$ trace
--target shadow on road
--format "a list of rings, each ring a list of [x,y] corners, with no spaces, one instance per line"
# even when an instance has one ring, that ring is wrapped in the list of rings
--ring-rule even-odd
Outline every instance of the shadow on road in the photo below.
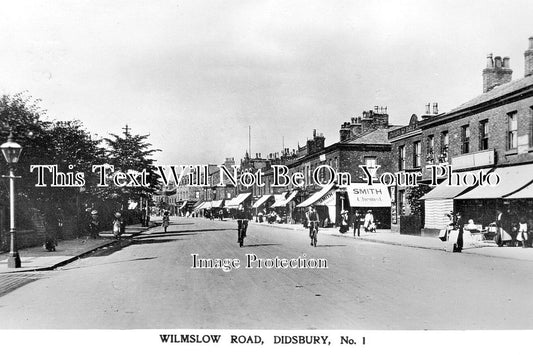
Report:
[[[157,233],[147,234],[140,236],[135,237],[135,240],[143,239],[147,239],[161,237],[181,237],[187,235],[194,235],[198,233],[184,233],[170,232],[166,232],[168,233],[160,232],[162,233]]]
[[[42,273],[12,273],[4,274],[0,275],[0,297],[1,297],[13,291],[18,288],[35,281],[47,277]]]
[[[326,248],[333,247],[346,247],[346,245],[323,245],[317,244],[316,248],[317,246],[317,248],[320,247],[328,247]]]
[[[91,267],[95,267],[104,265],[108,265],[122,263],[128,262],[143,261],[155,259],[158,257],[143,257],[141,258],[137,258],[125,260],[116,261],[112,262],[102,263],[95,264],[83,266],[65,267],[60,268],[63,270],[83,269]]]
[[[269,246],[277,246],[282,244],[272,243],[263,243],[261,244],[246,244],[242,247],[252,247]]]
[[[134,239],[131,244],[134,245],[152,244],[165,243],[181,241],[189,240],[187,239]]]

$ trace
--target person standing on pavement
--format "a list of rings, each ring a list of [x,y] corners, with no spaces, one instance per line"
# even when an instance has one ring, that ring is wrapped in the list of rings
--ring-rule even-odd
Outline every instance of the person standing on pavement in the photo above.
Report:
[[[461,213],[457,213],[456,215],[455,226],[455,230],[456,228],[458,230],[458,234],[457,241],[454,246],[454,252],[462,252],[463,244],[464,223]]]
[[[88,227],[90,235],[94,240],[98,237],[99,227],[99,222],[98,211],[96,210],[92,210],[90,214],[90,218]]]
[[[528,228],[526,220],[524,216],[523,215],[520,219],[518,226],[517,236],[517,240],[521,242],[522,246],[522,248],[527,248],[528,246]]]
[[[113,229],[113,233],[114,237],[118,239],[119,238],[121,237],[123,230],[123,221],[119,212],[117,212],[114,214],[114,218],[112,223]]]
[[[357,236],[360,237],[361,217],[361,215],[358,210],[356,210],[353,219],[353,229],[354,237],[356,236],[356,232],[357,232]]]
[[[342,210],[341,213],[341,218],[339,231],[340,233],[344,233],[348,231],[349,230],[348,215],[348,211],[346,210]]]
[[[365,232],[371,231],[375,232],[375,228],[374,217],[372,213],[372,210],[368,210],[365,216],[364,221],[364,228]]]
[[[509,233],[511,231],[511,227],[508,215],[501,210],[497,210],[496,225],[498,229],[496,237],[496,243],[500,248],[507,242],[512,241],[512,238]]]

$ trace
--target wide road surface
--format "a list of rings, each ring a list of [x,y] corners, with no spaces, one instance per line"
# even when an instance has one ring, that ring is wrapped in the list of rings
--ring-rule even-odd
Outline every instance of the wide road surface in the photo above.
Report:
[[[258,329],[533,329],[533,303],[528,301],[533,290],[532,262],[402,247],[361,241],[319,234],[319,247],[312,248],[304,232],[254,225],[250,226],[245,247],[239,249],[236,239],[236,222],[181,218],[174,219],[168,233],[163,235],[160,227],[153,229],[123,249],[80,260],[55,271],[32,274],[25,285],[0,297],[0,328],[121,328],[235,328]],[[192,254],[198,254],[202,258],[236,258],[245,263],[245,254],[255,254],[260,258],[296,258],[304,255],[308,258],[326,258],[328,269],[249,269],[241,268],[226,272],[219,269],[192,269]]]

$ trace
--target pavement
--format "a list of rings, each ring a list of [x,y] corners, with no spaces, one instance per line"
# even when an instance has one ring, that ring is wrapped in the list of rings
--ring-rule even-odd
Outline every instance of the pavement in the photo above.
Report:
[[[338,231],[338,228],[320,228],[319,235],[322,233],[342,238],[353,238],[370,242],[381,243],[406,247],[445,251],[450,251],[450,245],[437,238],[401,234],[393,232],[389,230],[378,230],[376,233],[366,232],[362,229],[359,237],[354,237],[352,229],[343,234]],[[499,247],[492,241],[479,241],[465,237],[462,254],[473,254],[491,257],[495,257],[519,260],[533,261],[533,248],[509,247]],[[304,227],[300,224],[270,224],[265,222],[259,223],[251,221],[252,224],[273,228],[277,228],[306,231]],[[234,222],[228,219],[227,221]]]
[[[98,239],[88,239],[84,238],[60,241],[55,252],[47,252],[41,247],[28,248],[19,251],[22,267],[15,269],[8,269],[7,264],[8,253],[0,254],[0,273],[26,272],[51,270],[69,263],[92,253],[97,250],[111,247],[120,241],[113,238],[112,231],[101,232]],[[326,234],[341,238],[353,238],[364,241],[415,248],[448,251],[450,246],[436,238],[407,235],[392,232],[388,230],[379,230],[373,234],[362,231],[360,237],[354,237],[351,228],[347,233],[341,234],[337,228],[321,228],[319,234]],[[465,239],[462,254],[472,254],[493,257],[529,261],[533,261],[533,248],[507,247],[497,247],[492,241],[478,241]],[[252,224],[268,228],[274,228],[307,232],[301,224],[279,224],[259,223],[252,221]],[[125,238],[133,238],[149,228],[138,225],[133,225],[126,228]],[[220,223],[235,223],[230,219],[226,219]],[[177,218],[186,219],[181,217]]]
[[[99,238],[82,238],[58,241],[55,252],[48,252],[41,246],[22,249],[18,251],[21,259],[21,268],[12,269],[7,267],[8,252],[0,254],[0,274],[5,273],[10,273],[40,271],[51,270],[69,263],[92,253],[97,250],[108,248],[121,242],[113,237],[113,233],[110,231],[99,232]],[[124,238],[131,238],[139,234],[149,228],[138,225],[132,225],[126,227],[125,233],[121,236]]]

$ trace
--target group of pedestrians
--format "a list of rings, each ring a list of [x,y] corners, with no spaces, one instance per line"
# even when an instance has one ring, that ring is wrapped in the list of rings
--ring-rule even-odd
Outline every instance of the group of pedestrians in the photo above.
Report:
[[[512,247],[521,246],[524,248],[532,247],[532,238],[529,237],[529,229],[530,225],[524,215],[520,216],[521,217],[511,215],[508,211],[506,214],[503,210],[497,210],[497,215],[495,223],[497,230],[494,240],[499,247],[506,245]]]
[[[506,246],[513,247],[520,246],[524,248],[531,247],[532,238],[529,237],[529,224],[524,216],[519,217],[513,216],[508,212],[504,212],[502,209],[498,209],[496,215],[495,221],[489,224],[488,228],[484,229],[474,223],[473,219],[469,219],[467,224],[460,212],[454,213],[451,211],[445,214],[447,218],[447,224],[445,230],[441,231],[439,236],[442,241],[448,241],[453,243],[453,252],[461,252],[463,248],[465,231],[472,233],[480,233],[493,240],[499,247]]]
[[[353,226],[353,233],[354,237],[356,236],[360,236],[361,230],[361,226],[365,232],[369,232],[376,233],[376,225],[372,211],[373,210],[367,210],[366,214],[363,216],[359,210],[356,210],[353,216],[352,224]],[[346,215],[347,217],[347,210]]]
[[[88,222],[87,227],[90,237],[94,239],[98,238],[99,234],[101,230],[100,220],[98,211],[95,209],[90,210],[90,217]],[[120,212],[114,212],[113,219],[111,223],[113,235],[116,238],[120,238],[125,230],[125,223]]]

